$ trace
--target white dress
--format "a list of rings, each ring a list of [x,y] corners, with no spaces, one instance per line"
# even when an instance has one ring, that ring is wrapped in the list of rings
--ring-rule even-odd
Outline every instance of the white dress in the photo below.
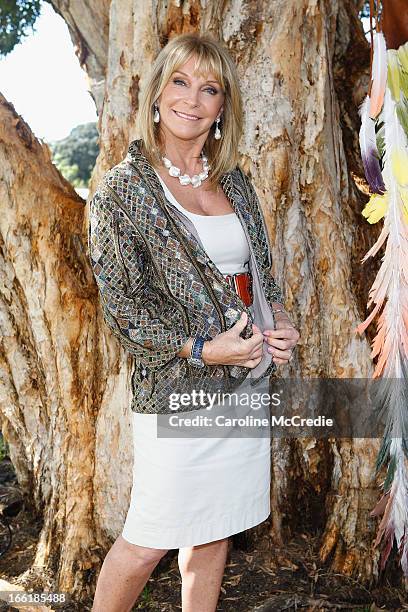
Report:
[[[270,428],[259,437],[253,434],[249,437],[239,433],[239,426],[224,437],[157,437],[157,415],[132,412],[134,462],[133,467],[133,481],[130,504],[121,536],[129,542],[142,546],[154,548],[172,549],[202,544],[224,538],[258,525],[270,515]],[[180,205],[159,176],[168,199],[193,221],[208,254],[223,274],[247,271],[245,264],[249,257],[248,245],[240,222],[235,213],[216,216],[193,215]],[[203,409],[197,409],[189,412],[184,412],[181,416],[197,416]],[[230,414],[236,416],[232,407]]]

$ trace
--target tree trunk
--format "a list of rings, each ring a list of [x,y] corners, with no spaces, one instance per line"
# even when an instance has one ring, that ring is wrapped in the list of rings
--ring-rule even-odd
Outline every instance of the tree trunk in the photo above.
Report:
[[[252,175],[266,216],[273,247],[273,273],[286,295],[286,306],[302,336],[293,363],[281,370],[282,376],[323,377],[371,377],[370,343],[352,331],[365,316],[366,293],[375,272],[371,265],[362,269],[359,260],[374,240],[377,229],[367,226],[360,213],[366,198],[359,188],[362,171],[359,159],[357,106],[365,94],[368,79],[369,53],[357,15],[358,2],[350,0],[257,0],[189,2],[184,1],[133,3],[129,0],[96,2],[52,0],[54,6],[66,20],[89,80],[98,110],[101,151],[92,177],[91,193],[102,174],[125,156],[129,141],[137,137],[135,126],[139,94],[147,75],[146,68],[171,36],[189,30],[209,31],[225,41],[238,66],[247,117],[241,147],[243,168]],[[132,460],[129,371],[130,359],[107,330],[102,320],[95,286],[86,257],[87,213],[83,202],[52,165],[48,149],[37,142],[26,125],[1,98],[0,156],[2,200],[1,233],[4,278],[1,303],[3,325],[1,418],[21,484],[30,492],[34,507],[45,516],[37,562],[58,568],[58,587],[78,597],[86,593],[112,540],[120,533],[129,501]],[[273,440],[270,536],[277,543],[310,525],[321,530],[321,559],[329,561],[334,569],[368,581],[377,576],[377,556],[370,551],[375,525],[367,517],[379,494],[373,478],[377,440],[281,440]]]

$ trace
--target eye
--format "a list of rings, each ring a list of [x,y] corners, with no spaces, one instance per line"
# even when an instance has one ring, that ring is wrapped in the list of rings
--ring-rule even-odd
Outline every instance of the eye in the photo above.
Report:
[[[216,89],[213,87],[208,87],[204,90],[207,91],[212,95],[216,95],[218,93]],[[182,83],[180,84],[186,85],[185,81],[179,78],[175,78],[171,81],[175,84]]]

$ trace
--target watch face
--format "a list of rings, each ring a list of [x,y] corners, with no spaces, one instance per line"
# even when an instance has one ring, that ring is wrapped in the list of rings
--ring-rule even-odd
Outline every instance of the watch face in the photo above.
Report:
[[[188,361],[192,366],[197,367],[204,367],[205,364],[204,363],[202,359],[193,358],[189,358]]]

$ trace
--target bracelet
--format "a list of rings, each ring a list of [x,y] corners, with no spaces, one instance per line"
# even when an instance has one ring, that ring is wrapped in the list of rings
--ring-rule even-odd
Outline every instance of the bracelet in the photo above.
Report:
[[[285,312],[285,310],[283,309],[279,309],[273,310],[272,308],[272,312],[275,313],[273,314],[281,312]]]

